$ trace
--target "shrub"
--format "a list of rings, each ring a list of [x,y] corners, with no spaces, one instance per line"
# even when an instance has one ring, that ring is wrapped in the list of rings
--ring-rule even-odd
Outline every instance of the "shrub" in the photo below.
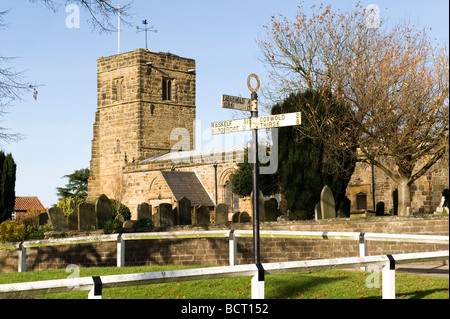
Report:
[[[113,220],[109,220],[105,222],[104,227],[104,233],[106,234],[110,234],[114,233],[118,231],[120,227],[118,223]]]
[[[16,215],[16,221],[17,221],[26,226],[31,226],[36,231],[39,227],[39,217],[40,213],[45,212],[37,209],[30,209],[25,212],[17,212]]]
[[[45,224],[47,225],[43,225],[36,229],[30,226],[27,226],[26,230],[27,232],[26,239],[43,239],[45,238],[44,234],[46,233],[44,232],[51,231],[52,229],[52,225],[51,227],[50,223]]]
[[[25,239],[26,235],[26,226],[18,222],[9,220],[6,220],[0,224],[0,243],[9,243],[22,241]]]
[[[115,217],[119,214],[123,216],[124,218],[124,220],[130,220],[131,218],[131,212],[129,208],[123,204],[122,203],[118,203],[116,200],[112,199],[110,199],[111,204],[112,212],[113,217]],[[119,210],[117,212],[117,206],[119,206]]]
[[[153,223],[151,219],[147,218],[142,218],[134,222],[132,226],[135,230],[139,228],[149,228],[153,227]]]

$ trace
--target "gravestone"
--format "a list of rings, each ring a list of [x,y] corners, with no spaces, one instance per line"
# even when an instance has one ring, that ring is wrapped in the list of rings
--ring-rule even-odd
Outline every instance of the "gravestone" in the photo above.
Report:
[[[326,185],[322,190],[320,198],[320,206],[322,215],[322,219],[336,218],[336,214],[334,197],[330,188]]]
[[[39,224],[40,226],[45,225],[46,225],[49,220],[49,218],[47,212],[44,212],[39,214]]]
[[[209,207],[203,205],[199,205],[199,206],[194,207],[194,215],[193,224],[196,225],[208,225],[210,222],[210,216]]]
[[[120,226],[118,227],[122,228],[124,223],[125,223],[125,219],[124,219],[123,215],[119,214],[114,218],[114,222],[115,222]]]
[[[137,221],[135,220],[126,220],[122,225],[122,226],[124,229],[128,229],[132,228],[133,224]]]
[[[95,204],[96,226],[97,229],[103,229],[106,222],[113,219],[112,212],[111,203],[107,196],[103,194],[96,200]]]
[[[149,204],[144,202],[145,203],[138,204],[137,209],[137,218],[138,220],[144,218],[151,218],[151,208]]]
[[[48,216],[53,229],[62,230],[68,230],[68,228],[66,220],[64,213],[62,209],[58,207],[53,207],[48,210]]]
[[[250,222],[250,217],[248,213],[246,212],[241,212],[239,215],[239,223]]]
[[[69,231],[70,230],[78,230],[78,214],[77,210],[75,210],[67,216],[67,221]]]
[[[176,209],[176,220],[178,225],[191,225],[191,201],[185,197],[183,196],[178,202],[177,200]]]
[[[265,201],[264,198],[263,194],[260,190],[259,195],[259,199],[258,197],[259,203],[259,218],[260,222],[264,222],[265,221],[265,217],[264,202]],[[253,210],[253,192],[251,195],[251,202],[252,212]]]
[[[320,207],[320,203],[319,203],[315,205],[315,220],[323,219],[322,218],[321,209]]]
[[[276,221],[276,209],[275,202],[271,200],[266,200],[268,201],[264,201],[264,205],[265,221],[268,222]]]
[[[240,212],[236,212],[232,214],[232,223],[239,223],[239,218]]]
[[[384,216],[385,206],[384,202],[380,201],[381,202],[377,202],[376,207],[376,216]]]
[[[228,207],[227,205],[223,203],[219,203],[219,204],[215,206],[214,211],[214,223],[217,224],[223,224],[228,223]]]
[[[156,228],[157,227],[162,227],[173,226],[174,224],[174,216],[173,212],[172,205],[168,203],[162,203],[158,205],[158,206],[155,213],[152,217],[153,222]]]
[[[78,230],[82,231],[86,231],[95,230],[96,226],[95,205],[91,203],[82,203],[78,205]]]

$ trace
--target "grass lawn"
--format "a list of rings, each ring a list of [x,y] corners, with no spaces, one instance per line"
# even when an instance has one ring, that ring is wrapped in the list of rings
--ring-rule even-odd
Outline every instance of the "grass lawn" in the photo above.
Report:
[[[346,270],[327,270],[325,271],[302,272],[289,274],[269,275],[265,276],[265,299],[381,299],[381,274]],[[249,299],[251,295],[251,277],[236,277],[218,279],[191,281],[104,289],[102,293],[102,299],[237,299]],[[396,299],[449,299],[449,279],[445,277],[437,277],[396,273]],[[138,267],[124,267],[80,268],[79,276],[83,277],[146,272],[192,268],[200,268],[206,266],[140,266]],[[61,270],[39,271],[20,273],[14,273],[0,274],[0,284],[32,281],[36,281],[68,278],[71,274]],[[81,292],[61,293],[42,295],[37,298],[62,299],[87,299],[88,291]],[[371,283],[374,288],[369,288],[366,282]],[[376,279],[379,279],[379,288],[376,287]]]

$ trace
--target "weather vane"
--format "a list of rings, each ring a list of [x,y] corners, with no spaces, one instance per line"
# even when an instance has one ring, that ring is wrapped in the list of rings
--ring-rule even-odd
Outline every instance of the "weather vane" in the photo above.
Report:
[[[144,31],[145,31],[145,46],[147,50],[147,31],[151,31],[157,33],[157,30],[152,28],[154,27],[152,26],[149,28],[147,27],[148,23],[146,19],[142,21],[142,23],[144,26],[144,28],[140,28],[138,25],[136,28],[136,33],[138,33]]]

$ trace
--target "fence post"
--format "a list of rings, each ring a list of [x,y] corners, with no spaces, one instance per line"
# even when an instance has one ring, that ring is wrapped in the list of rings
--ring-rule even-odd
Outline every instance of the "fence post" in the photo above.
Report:
[[[264,270],[262,265],[260,264],[256,264],[257,270],[257,272],[252,276],[251,283],[251,298],[254,299],[264,299]]]
[[[102,282],[100,277],[98,276],[94,276],[92,277],[94,284],[88,295],[88,299],[102,299]]]
[[[363,232],[361,232],[359,238],[359,256],[362,257],[366,257],[367,255],[367,241],[365,237],[365,233]],[[368,266],[364,266],[366,267],[361,267],[361,270],[364,271],[368,272]]]
[[[125,265],[125,241],[122,237],[122,233],[120,233],[117,237],[117,267],[124,267]]]
[[[18,272],[26,272],[26,246],[25,248],[22,241],[18,246]]]
[[[234,233],[234,230],[230,230],[229,237],[229,262],[231,266],[237,265],[237,238]]]
[[[389,259],[389,263],[383,266],[382,271],[382,299],[395,299],[395,262],[394,258],[390,255],[386,255]]]

